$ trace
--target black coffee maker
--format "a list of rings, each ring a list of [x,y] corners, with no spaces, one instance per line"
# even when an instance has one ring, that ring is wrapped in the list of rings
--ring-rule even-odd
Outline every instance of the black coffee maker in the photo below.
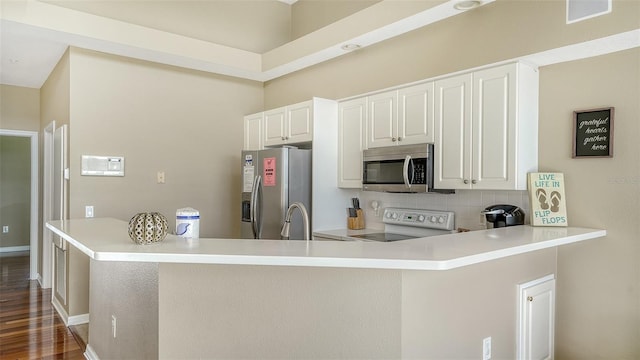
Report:
[[[507,205],[502,204],[498,205],[493,205],[488,207],[481,213],[485,215],[487,221],[493,224],[492,228],[520,225],[524,224],[524,220],[525,216],[524,211],[520,207],[512,205]]]

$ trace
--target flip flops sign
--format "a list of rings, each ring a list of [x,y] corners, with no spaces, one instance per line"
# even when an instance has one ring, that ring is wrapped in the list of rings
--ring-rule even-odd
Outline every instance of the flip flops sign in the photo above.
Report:
[[[531,224],[534,226],[568,226],[568,222],[566,212],[566,208],[563,173],[529,173],[529,193],[531,208]]]

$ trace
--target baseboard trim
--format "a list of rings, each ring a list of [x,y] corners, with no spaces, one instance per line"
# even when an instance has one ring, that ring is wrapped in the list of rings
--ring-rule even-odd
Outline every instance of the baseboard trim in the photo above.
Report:
[[[52,300],[52,304],[54,308],[58,314],[62,319],[66,327],[67,325],[68,327],[68,319],[69,317],[63,306],[60,304],[57,298],[53,297]]]
[[[68,326],[75,325],[77,325],[89,323],[89,314],[87,313],[88,314],[84,314],[72,316],[71,315],[68,319]]]
[[[12,247],[0,247],[0,253],[17,252],[31,251],[30,250],[30,246],[14,246]]]
[[[77,325],[89,323],[89,313],[79,315],[69,316],[62,305],[59,303],[58,299],[54,297],[52,300],[52,304],[57,313],[59,314],[63,321],[66,327],[73,325]]]
[[[97,354],[89,344],[87,344],[87,346],[83,355],[88,360],[99,360],[99,358]]]

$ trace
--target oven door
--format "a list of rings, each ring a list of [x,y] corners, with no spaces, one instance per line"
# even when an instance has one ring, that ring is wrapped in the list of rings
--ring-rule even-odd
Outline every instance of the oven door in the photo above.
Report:
[[[409,154],[401,156],[391,156],[379,158],[366,158],[363,162],[363,190],[374,191],[399,192],[427,192],[429,188],[428,179],[428,158],[424,157],[415,157]]]

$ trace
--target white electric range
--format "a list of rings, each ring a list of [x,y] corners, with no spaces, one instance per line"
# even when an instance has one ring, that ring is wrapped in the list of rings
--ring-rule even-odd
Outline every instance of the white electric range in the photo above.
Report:
[[[389,208],[385,208],[383,216],[383,222],[385,225],[384,232],[374,233],[369,233],[358,235],[349,235],[350,240],[387,242],[439,235],[449,234],[453,232],[455,225],[455,216],[454,212],[448,211],[417,209]]]

